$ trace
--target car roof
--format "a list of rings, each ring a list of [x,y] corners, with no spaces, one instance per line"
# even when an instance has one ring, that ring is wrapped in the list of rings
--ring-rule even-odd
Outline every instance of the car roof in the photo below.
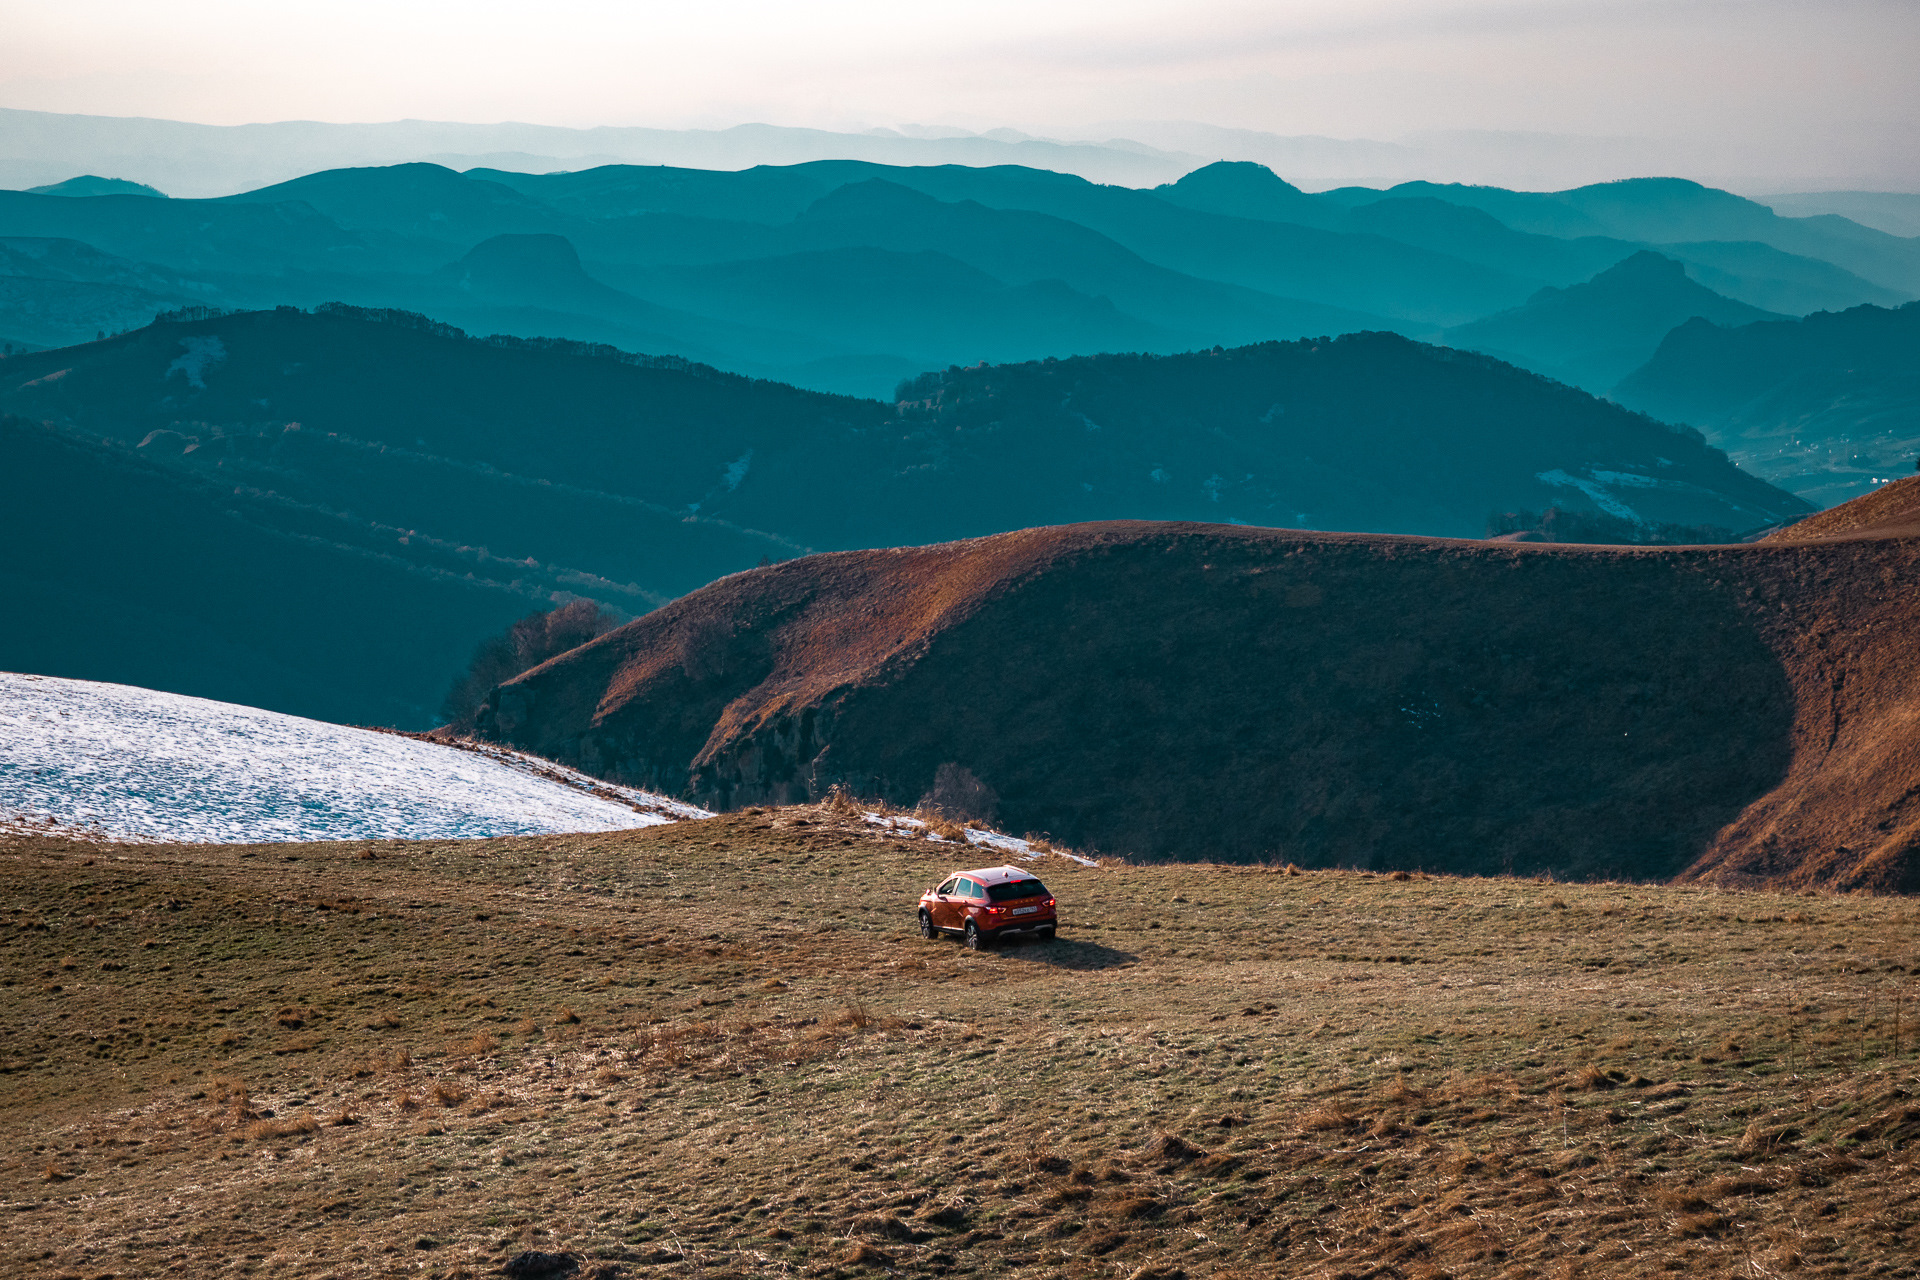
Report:
[[[1001,866],[954,872],[954,876],[963,876],[984,884],[1005,883],[1038,878],[1030,871],[1016,867],[1003,865]]]

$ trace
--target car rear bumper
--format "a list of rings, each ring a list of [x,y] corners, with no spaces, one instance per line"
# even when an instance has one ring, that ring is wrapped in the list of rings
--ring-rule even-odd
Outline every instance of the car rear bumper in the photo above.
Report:
[[[1030,933],[1046,930],[1050,931],[1055,929],[1058,923],[1057,916],[1050,915],[1043,917],[1026,918],[982,930],[983,935],[996,938],[1025,933]]]

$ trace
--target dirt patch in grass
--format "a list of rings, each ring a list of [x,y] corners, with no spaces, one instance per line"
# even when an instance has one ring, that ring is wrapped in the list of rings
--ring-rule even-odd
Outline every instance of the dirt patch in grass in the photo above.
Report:
[[[911,907],[956,851],[814,810],[778,810],[629,833],[511,840],[305,847],[107,846],[31,838],[0,843],[0,1201],[17,1243],[45,1274],[493,1275],[530,1253],[633,1275],[1397,1276],[1920,1275],[1920,992],[1913,971],[1920,901],[1233,867],[1036,864],[1063,904],[1062,937],[978,953],[916,936]]]

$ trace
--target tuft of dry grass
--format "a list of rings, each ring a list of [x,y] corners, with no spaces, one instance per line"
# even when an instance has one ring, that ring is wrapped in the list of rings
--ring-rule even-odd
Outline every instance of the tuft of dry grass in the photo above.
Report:
[[[494,1052],[499,1046],[499,1042],[492,1034],[485,1032],[477,1032],[450,1043],[447,1047],[448,1056],[454,1058],[473,1058],[484,1057]]]
[[[320,1128],[320,1123],[313,1115],[304,1112],[294,1117],[257,1120],[248,1126],[246,1136],[255,1141],[263,1141],[292,1136],[301,1136],[314,1133]]]
[[[435,1080],[431,1085],[429,1091],[434,1101],[443,1107],[455,1107],[468,1100],[471,1092],[457,1081],[441,1078]]]

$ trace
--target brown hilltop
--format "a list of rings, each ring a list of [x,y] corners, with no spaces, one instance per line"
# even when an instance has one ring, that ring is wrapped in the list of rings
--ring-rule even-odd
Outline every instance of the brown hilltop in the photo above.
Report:
[[[1920,541],[1909,529],[1812,538],[1799,526],[1762,545],[1650,549],[1505,544],[1120,521],[1031,530],[939,546],[819,555],[727,578],[521,676],[496,691],[480,730],[607,775],[726,806],[814,797],[836,781],[907,804],[925,794],[942,764],[963,767],[993,792],[998,822],[1084,846],[1157,858],[1264,859],[1371,866],[1920,891],[1920,681],[1915,681]],[[1885,489],[1860,502],[1896,504]]]
[[[1803,541],[1850,536],[1920,535],[1920,474],[1894,481],[1856,499],[1818,513],[1775,532],[1768,537],[1769,542]]]
[[[1913,553],[1920,542],[1920,477],[1908,477],[1792,526],[1768,538],[1768,550],[1792,547],[1806,574],[1782,626],[1798,707],[1795,760],[1785,781],[1742,813],[1689,872],[1690,878],[1787,887],[1818,885],[1920,893],[1920,578]]]

